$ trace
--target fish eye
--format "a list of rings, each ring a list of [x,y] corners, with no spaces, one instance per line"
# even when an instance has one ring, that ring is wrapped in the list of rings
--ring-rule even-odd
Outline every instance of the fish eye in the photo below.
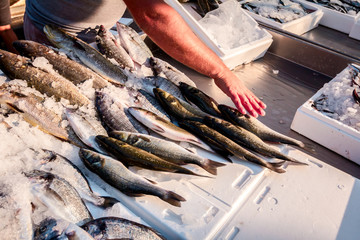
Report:
[[[45,226],[43,226],[39,228],[40,233],[44,233],[47,229],[47,227]]]
[[[90,227],[86,226],[81,227],[86,231],[90,230],[89,229],[89,228]]]

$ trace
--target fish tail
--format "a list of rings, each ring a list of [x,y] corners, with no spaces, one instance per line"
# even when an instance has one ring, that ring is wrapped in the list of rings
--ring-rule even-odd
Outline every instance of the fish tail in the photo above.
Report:
[[[192,172],[192,171],[185,168],[183,168],[176,170],[175,173],[179,173],[191,175],[203,177],[211,178],[210,176],[202,175]]]
[[[256,157],[255,155],[249,154],[247,155],[246,155],[243,157],[247,160],[258,164],[269,169],[278,173],[283,173],[286,171],[282,168],[279,167],[284,163],[282,162],[278,162],[272,163],[265,161],[260,158]]]
[[[217,162],[209,159],[206,160],[206,161],[200,164],[201,167],[208,172],[214,175],[217,175],[217,168],[220,167],[224,166],[227,164]]]
[[[167,191],[161,198],[163,200],[174,206],[179,207],[181,207],[181,202],[186,201],[183,197],[171,191]]]

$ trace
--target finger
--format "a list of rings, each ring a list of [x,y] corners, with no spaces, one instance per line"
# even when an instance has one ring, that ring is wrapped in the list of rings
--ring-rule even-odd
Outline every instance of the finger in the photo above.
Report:
[[[244,107],[249,113],[250,115],[254,117],[258,117],[258,115],[251,104],[250,103],[250,102],[247,96],[240,96],[240,98],[241,102]]]
[[[235,94],[232,98],[232,100],[237,108],[242,114],[246,114],[247,113],[244,107],[243,107],[241,102],[238,96],[236,95]]]
[[[257,102],[255,97],[251,98],[250,97],[250,102],[257,113],[262,116],[265,116],[265,111],[259,106],[258,102]]]

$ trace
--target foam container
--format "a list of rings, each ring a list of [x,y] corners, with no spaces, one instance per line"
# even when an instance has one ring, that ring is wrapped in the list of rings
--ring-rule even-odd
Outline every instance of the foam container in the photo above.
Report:
[[[359,40],[360,40],[360,18],[359,16],[356,22],[353,26],[350,32],[349,37]]]
[[[322,25],[339,31],[348,34],[352,31],[352,28],[355,23],[360,17],[360,12],[356,15],[354,16],[347,14],[321,6],[321,5],[306,1],[307,0],[297,0],[300,2],[315,6],[322,10],[324,14],[320,21],[320,25]]]
[[[275,21],[262,16],[255,13],[247,10],[247,11],[251,17],[258,21],[274,27],[275,28],[290,32],[296,34],[300,35],[311,30],[312,29],[317,27],[323,15],[323,14],[322,10],[315,6],[305,3],[301,2],[301,6],[302,5],[306,8],[311,10],[314,11],[302,17],[286,23],[279,23]],[[251,0],[246,0],[244,1],[240,1],[241,4],[248,3],[246,2],[251,2]],[[295,2],[299,3],[299,1],[293,0],[293,2]]]
[[[325,115],[322,113],[311,107],[311,105],[323,92],[323,87],[319,91],[301,106],[297,110],[291,125],[291,129],[320,144],[329,149],[358,164],[360,164],[360,132],[353,128]],[[332,81],[336,78],[341,78],[348,69],[345,69],[335,77]]]
[[[211,37],[207,34],[205,29],[198,22],[201,18],[199,14],[194,11],[191,6],[194,6],[190,3],[181,3],[177,0],[165,0],[165,2],[176,10],[182,17],[187,23],[196,35],[211,49],[215,52],[230,69],[232,69],[239,65],[248,63],[259,58],[263,57],[266,52],[270,46],[272,42],[272,35],[264,29],[261,30],[265,32],[264,37],[255,41],[248,43],[236,48],[230,50],[226,50],[218,46]],[[259,28],[257,22],[252,18],[244,11],[248,16],[249,20],[254,27],[255,28]]]

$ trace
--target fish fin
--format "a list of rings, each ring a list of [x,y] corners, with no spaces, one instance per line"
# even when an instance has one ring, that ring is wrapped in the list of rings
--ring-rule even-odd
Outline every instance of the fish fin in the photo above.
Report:
[[[161,199],[172,205],[177,207],[181,207],[181,203],[182,201],[186,201],[183,197],[171,191],[167,191],[165,195],[161,197]]]
[[[153,184],[157,184],[157,182],[150,179],[144,177],[146,180]]]
[[[107,208],[111,207],[117,203],[121,202],[117,199],[112,197],[106,196],[102,196],[100,197],[104,200],[102,204],[100,205],[101,207],[106,209]]]
[[[315,147],[315,145],[310,143],[302,143],[305,145],[301,148],[307,151],[312,153],[316,152]]]
[[[288,162],[298,165],[309,165],[309,164],[295,159],[291,157],[289,157]]]
[[[284,173],[286,172],[285,169],[281,168],[281,165],[286,161],[280,161],[282,162],[269,163],[270,166],[264,166],[267,167],[272,170],[278,173]]]
[[[223,166],[227,165],[226,164],[217,162],[209,159],[208,158],[206,162],[201,164],[200,166],[205,170],[210,173],[214,175],[217,175],[217,168]]]

